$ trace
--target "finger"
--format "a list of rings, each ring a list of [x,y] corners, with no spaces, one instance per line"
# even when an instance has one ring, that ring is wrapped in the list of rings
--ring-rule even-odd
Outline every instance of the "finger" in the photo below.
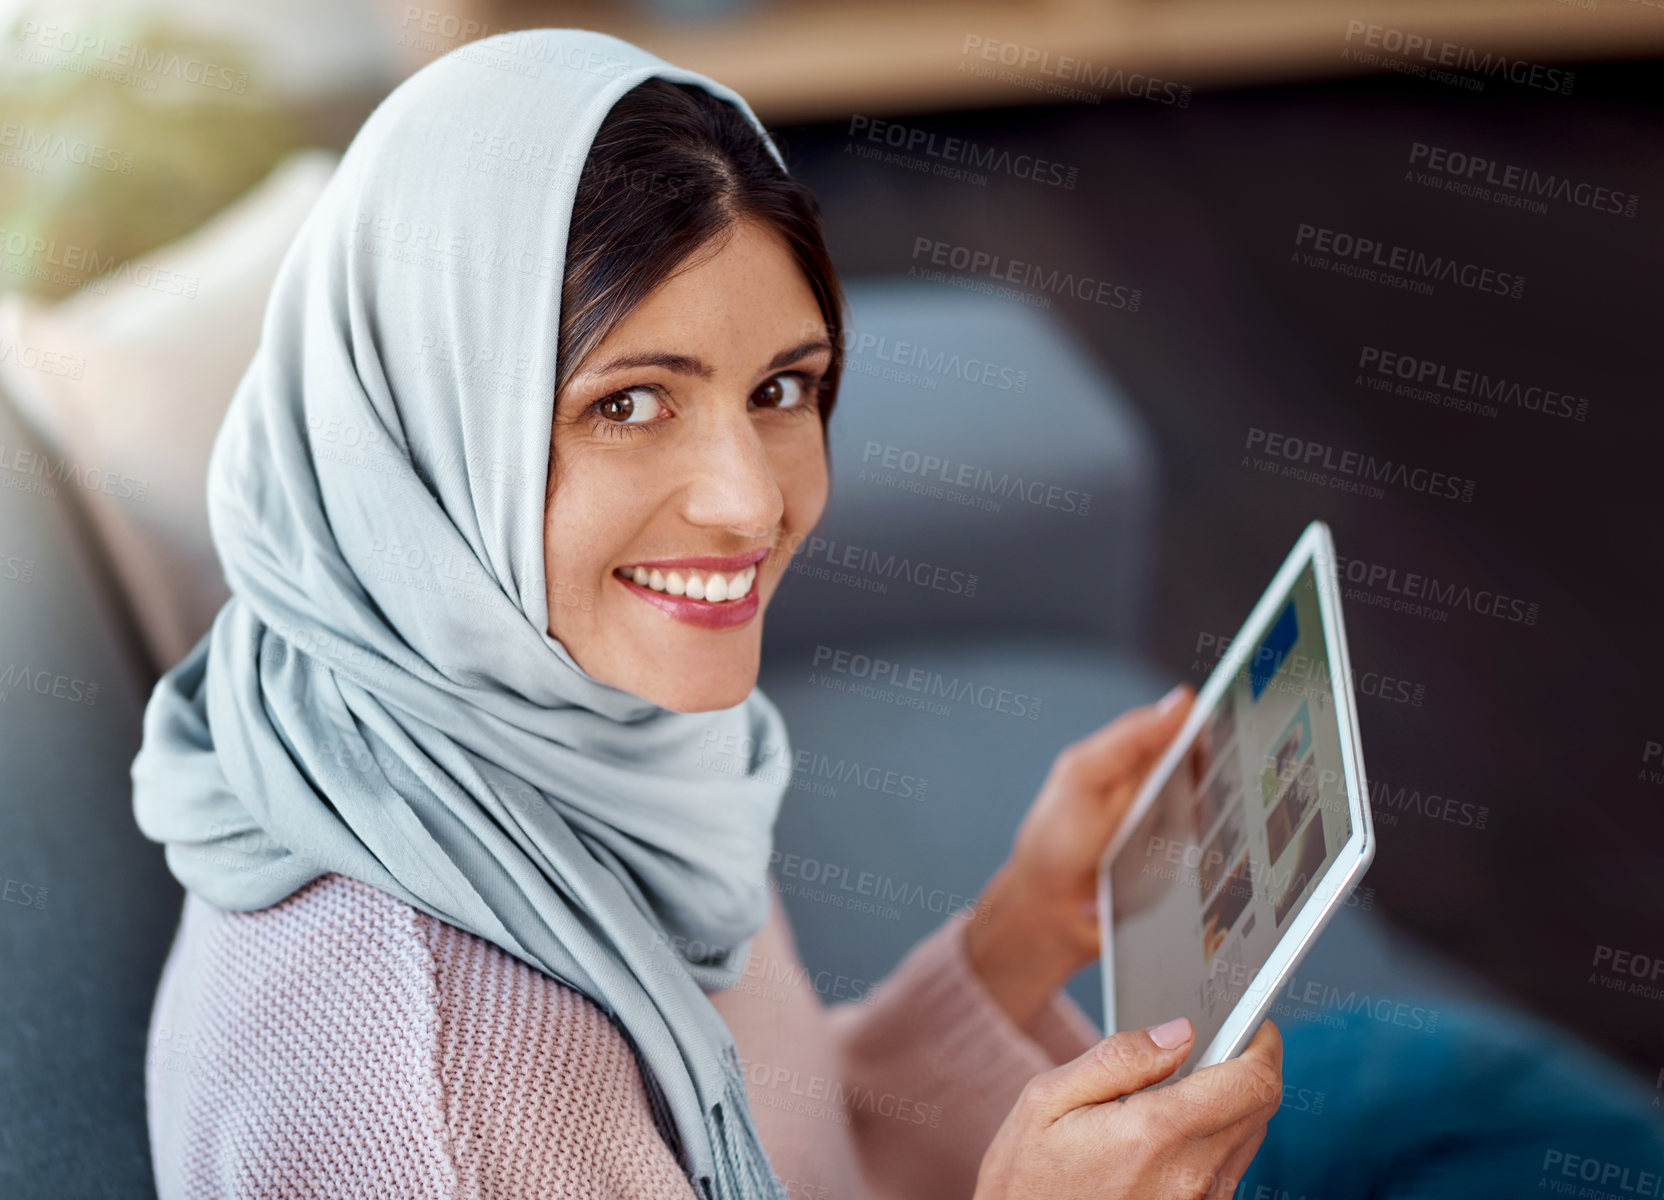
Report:
[[[1128,710],[1101,728],[1069,746],[1059,761],[1067,770],[1078,773],[1084,779],[1101,780],[1132,773],[1149,764],[1163,752],[1182,725],[1194,701],[1194,693],[1188,684],[1181,684],[1158,703]]]
[[[1280,1077],[1283,1065],[1283,1042],[1279,1029],[1271,1019],[1264,1019],[1255,1035],[1243,1052],[1243,1056],[1256,1055],[1264,1057],[1268,1065],[1274,1069]]]
[[[1250,1060],[1261,1064],[1280,1081],[1283,1062],[1283,1043],[1279,1029],[1271,1019],[1264,1019],[1248,1044],[1238,1056],[1218,1064],[1198,1069],[1193,1077],[1201,1077],[1224,1067]]]
[[[1035,1077],[1029,1084],[1038,1114],[1046,1121],[1053,1121],[1075,1108],[1119,1099],[1168,1077],[1181,1063],[1194,1043],[1194,1030],[1187,1018],[1177,1018],[1161,1025],[1118,1033],[1105,1038],[1070,1062]]]
[[[1165,1091],[1165,1103],[1182,1107],[1181,1119],[1193,1137],[1209,1136],[1246,1121],[1268,1119],[1282,1100],[1282,1041],[1274,1023],[1265,1020],[1242,1055],[1197,1070]]]

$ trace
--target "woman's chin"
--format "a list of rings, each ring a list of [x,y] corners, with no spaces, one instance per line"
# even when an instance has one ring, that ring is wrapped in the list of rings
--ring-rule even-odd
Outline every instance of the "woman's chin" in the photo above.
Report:
[[[679,655],[667,653],[639,666],[628,681],[617,686],[671,711],[686,713],[725,710],[743,702],[756,686],[760,656],[756,639],[718,639],[718,645]]]
[[[743,702],[755,686],[756,677],[754,672],[747,681],[722,688],[704,687],[676,688],[668,690],[659,695],[646,695],[642,697],[671,711],[682,713],[708,712],[729,709]]]

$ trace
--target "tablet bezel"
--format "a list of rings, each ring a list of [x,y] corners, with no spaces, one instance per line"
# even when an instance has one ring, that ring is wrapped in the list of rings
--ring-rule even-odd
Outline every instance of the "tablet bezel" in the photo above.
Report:
[[[1309,523],[1197,695],[1187,720],[1139,791],[1099,864],[1098,905],[1104,951],[1101,956],[1105,1029],[1110,1035],[1118,1031],[1115,1013],[1115,961],[1109,869],[1211,715],[1231,681],[1243,670],[1287,601],[1298,576],[1309,562],[1313,567],[1331,683],[1335,709],[1340,735],[1342,765],[1352,833],[1247,987],[1214,1038],[1190,1067],[1181,1067],[1170,1079],[1233,1057],[1247,1045],[1286,982],[1337,910],[1345,904],[1373,858],[1375,841],[1356,713],[1354,680],[1345,633],[1333,540],[1328,526],[1320,520]]]

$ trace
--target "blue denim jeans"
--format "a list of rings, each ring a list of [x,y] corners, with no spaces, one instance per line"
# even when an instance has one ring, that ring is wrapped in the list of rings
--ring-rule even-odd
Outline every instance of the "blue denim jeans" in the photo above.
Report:
[[[1383,1001],[1367,1007],[1355,1002],[1343,1012],[1302,1014],[1320,1020],[1272,1017],[1284,1037],[1284,1101],[1236,1192],[1237,1200],[1358,1200],[1364,1198],[1570,1197],[1585,1200],[1639,1200],[1664,1196],[1664,1092],[1655,1091],[1566,1035],[1535,1020],[1476,1003],[1437,1000],[1418,1006]]]

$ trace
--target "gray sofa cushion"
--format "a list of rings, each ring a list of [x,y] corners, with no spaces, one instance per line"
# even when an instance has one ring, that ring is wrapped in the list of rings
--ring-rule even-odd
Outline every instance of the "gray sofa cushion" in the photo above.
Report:
[[[143,1100],[143,1054],[151,1001],[183,898],[157,847],[142,838],[132,818],[128,769],[138,744],[146,681],[138,670],[124,610],[112,599],[102,567],[83,548],[89,544],[69,482],[46,483],[32,469],[41,451],[0,396],[0,980],[0,1196],[137,1196],[152,1194]]]

